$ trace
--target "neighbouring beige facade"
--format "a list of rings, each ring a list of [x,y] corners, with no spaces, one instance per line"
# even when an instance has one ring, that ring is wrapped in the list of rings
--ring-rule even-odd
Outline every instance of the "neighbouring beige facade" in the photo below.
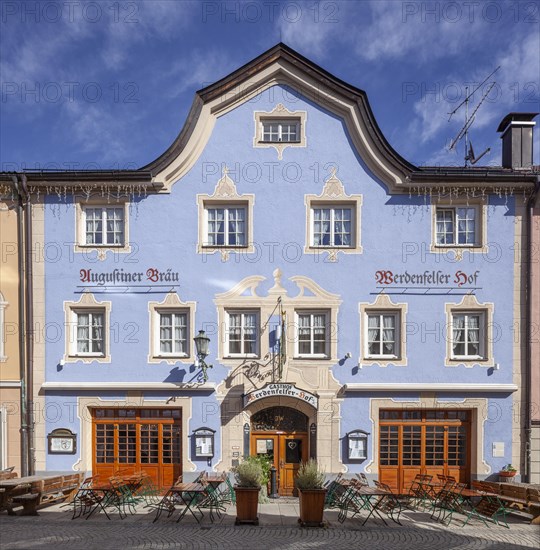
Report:
[[[0,202],[0,358],[0,469],[13,466],[20,472],[21,455],[20,450],[20,382],[19,341],[18,290],[19,280],[18,269],[17,214],[12,201]]]

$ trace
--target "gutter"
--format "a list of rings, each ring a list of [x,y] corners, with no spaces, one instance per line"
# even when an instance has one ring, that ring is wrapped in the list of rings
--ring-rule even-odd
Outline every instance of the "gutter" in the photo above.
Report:
[[[35,460],[34,427],[35,423],[34,414],[33,384],[34,362],[34,329],[33,306],[33,268],[32,249],[33,245],[32,226],[32,207],[27,185],[27,179],[25,174],[20,175],[21,186],[26,198],[24,205],[24,215],[26,271],[26,345],[27,392],[26,393],[27,403],[26,412],[27,416],[28,456],[28,475],[34,475],[35,471]]]
[[[526,312],[525,310],[526,338],[527,348],[525,356],[525,467],[525,480],[530,483],[531,481],[531,457],[532,435],[532,356],[533,352],[532,341],[532,328],[533,308],[531,288],[532,288],[532,270],[533,256],[532,251],[533,215],[533,211],[538,193],[540,188],[540,176],[537,176],[537,180],[535,189],[533,193],[529,198],[526,209],[527,225],[526,256],[526,281],[525,296]]]
[[[13,187],[17,195],[17,241],[18,263],[18,290],[19,352],[20,398],[20,418],[21,422],[20,435],[21,463],[21,477],[29,476],[28,461],[28,423],[27,406],[26,383],[26,344],[25,337],[26,333],[25,326],[25,258],[23,236],[23,198],[19,184],[19,177],[16,175],[11,175]]]

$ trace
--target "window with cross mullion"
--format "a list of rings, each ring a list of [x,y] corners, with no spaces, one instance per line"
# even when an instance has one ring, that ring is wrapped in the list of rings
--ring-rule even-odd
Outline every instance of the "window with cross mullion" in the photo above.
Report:
[[[227,341],[228,344],[227,355],[232,356],[258,356],[258,313],[253,312],[228,312]]]
[[[328,356],[328,316],[326,312],[299,312],[297,315],[297,355],[300,357],[310,356],[315,357],[324,357]]]

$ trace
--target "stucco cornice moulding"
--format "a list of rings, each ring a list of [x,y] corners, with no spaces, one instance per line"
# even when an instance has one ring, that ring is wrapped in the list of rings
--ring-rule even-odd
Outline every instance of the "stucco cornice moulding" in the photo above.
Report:
[[[216,388],[215,383],[195,384],[191,384],[163,382],[46,382],[42,384],[41,389],[45,391],[62,390],[95,390],[112,391],[135,390],[162,391],[185,391],[214,392]]]
[[[421,391],[448,392],[456,392],[479,393],[483,392],[490,393],[512,393],[518,390],[517,384],[466,384],[414,383],[353,383],[351,384],[345,384],[342,388],[342,392],[366,392],[381,391],[398,392]]]
[[[0,388],[20,388],[21,386],[21,382],[19,381],[0,381]]]

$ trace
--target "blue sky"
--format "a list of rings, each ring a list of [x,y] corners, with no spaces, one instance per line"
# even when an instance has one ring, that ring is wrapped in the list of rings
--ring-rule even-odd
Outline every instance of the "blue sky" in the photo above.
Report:
[[[479,164],[500,165],[500,139],[495,130],[503,116],[512,111],[540,111],[540,2],[534,1],[403,2],[399,1],[259,1],[233,2],[143,1],[86,2],[82,1],[4,1],[0,3],[0,170],[20,170],[26,168],[137,168],[161,155],[179,133],[197,90],[216,81],[282,40],[336,76],[366,91],[378,123],[392,146],[406,159],[418,165],[463,165],[463,147],[457,153],[446,150],[449,141],[463,125],[463,111],[448,122],[448,113],[464,98],[465,86],[478,84],[500,64],[495,84],[478,113],[470,135],[477,153],[490,146],[493,150]],[[536,130],[535,164],[539,164],[540,129]],[[481,97],[479,91],[473,98],[473,108]]]

